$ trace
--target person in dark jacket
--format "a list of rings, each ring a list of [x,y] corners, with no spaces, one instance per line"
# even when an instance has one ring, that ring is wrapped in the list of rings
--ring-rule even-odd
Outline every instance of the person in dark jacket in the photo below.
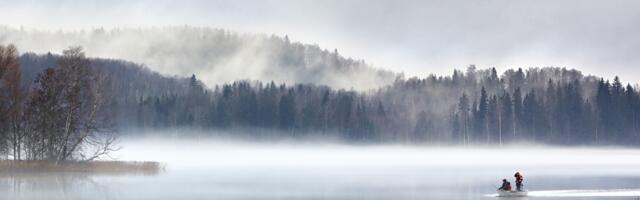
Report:
[[[503,179],[502,182],[503,182],[501,187],[497,190],[510,191],[511,191],[511,187],[510,182],[509,182],[505,179]]]
[[[515,172],[517,173],[514,175],[515,178],[517,191],[522,191],[523,181],[523,177],[519,172]]]

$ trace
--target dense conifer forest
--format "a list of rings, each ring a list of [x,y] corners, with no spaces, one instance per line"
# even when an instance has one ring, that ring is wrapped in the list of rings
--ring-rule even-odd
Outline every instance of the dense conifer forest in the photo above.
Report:
[[[439,76],[433,75],[423,78],[398,79],[391,84],[371,90],[357,90],[337,89],[327,86],[307,83],[295,84],[269,81],[241,80],[218,85],[206,85],[195,75],[188,77],[167,77],[152,71],[141,65],[119,60],[90,58],[91,65],[94,70],[107,78],[105,92],[108,99],[106,103],[115,116],[113,121],[119,129],[136,128],[160,129],[167,128],[188,128],[208,130],[225,130],[244,129],[254,136],[267,137],[274,133],[294,137],[321,136],[342,138],[349,141],[362,142],[442,143],[465,144],[503,144],[515,142],[539,142],[557,144],[635,144],[639,142],[640,100],[637,86],[625,84],[617,78],[610,80],[583,74],[578,70],[550,67],[540,68],[512,69],[500,74],[493,68],[479,69],[472,65],[465,70],[456,70],[450,76]],[[29,85],[40,72],[56,63],[60,56],[49,54],[40,55],[27,53],[20,56],[25,84]]]

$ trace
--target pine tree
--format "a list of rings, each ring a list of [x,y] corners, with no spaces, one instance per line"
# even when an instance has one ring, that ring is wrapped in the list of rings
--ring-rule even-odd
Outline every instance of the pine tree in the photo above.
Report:
[[[470,110],[469,99],[466,94],[467,93],[463,93],[459,100],[458,107],[458,112],[456,115],[456,119],[457,119],[459,123],[454,123],[454,126],[457,126],[458,131],[464,144],[468,143],[469,133],[469,116]]]
[[[487,117],[488,128],[487,137],[487,143],[493,143],[493,142],[497,137],[494,135],[499,134],[500,134],[500,116],[501,111],[499,110],[498,99],[495,95],[492,95],[490,99],[489,98]]]
[[[500,144],[508,140],[509,136],[514,134],[513,123],[514,118],[513,115],[513,102],[511,98],[511,95],[506,91],[504,91],[504,92],[500,99],[500,111],[501,109],[500,118],[500,126],[501,124],[499,136]]]
[[[637,133],[637,128],[635,123],[637,120],[638,115],[637,110],[637,94],[633,87],[629,83],[626,87],[624,95],[624,102],[625,102],[623,111],[624,113],[625,136],[625,140],[631,139],[634,143],[637,138],[634,134]]]
[[[514,117],[513,124],[513,131],[512,140],[516,140],[519,136],[522,129],[523,121],[523,116],[522,118],[523,110],[522,105],[523,101],[522,98],[521,89],[517,87],[513,94],[513,119]]]
[[[476,112],[474,115],[474,120],[476,124],[476,131],[475,131],[478,137],[480,137],[484,136],[484,138],[488,138],[488,126],[487,115],[489,107],[488,106],[488,98],[487,93],[484,87],[482,87],[481,90],[481,95],[478,103],[478,107]],[[480,138],[475,138],[478,139],[482,139]]]
[[[581,123],[585,121],[585,116],[583,113],[584,98],[582,96],[580,90],[580,83],[577,79],[574,82],[567,85],[565,92],[565,104],[567,108],[565,113],[567,114],[567,134],[566,138],[574,144],[577,139],[578,134],[582,132],[581,128],[584,126]]]
[[[614,142],[618,142],[618,140],[624,140],[623,136],[624,132],[624,114],[623,116],[624,110],[624,89],[620,81],[619,77],[616,76],[612,85],[611,86],[611,107],[609,108],[611,112],[609,116],[611,118],[610,122],[612,133],[616,135]]]
[[[557,124],[558,120],[558,116],[556,114],[558,113],[557,104],[557,98],[556,87],[553,81],[549,79],[547,86],[544,103],[545,107],[544,109],[546,121],[545,129],[547,130],[545,135],[546,141],[553,141],[556,136],[557,131],[556,130],[558,126]]]
[[[418,113],[416,122],[414,130],[414,135],[412,141],[417,142],[429,141],[429,139],[432,141],[433,138],[427,138],[430,134],[431,136],[430,131],[431,125],[428,119],[427,113],[423,111],[419,112],[421,113]]]
[[[598,113],[598,117],[599,125],[596,131],[596,144],[603,140],[610,140],[610,119],[611,121],[610,114],[610,107],[611,101],[610,84],[601,79],[598,84],[597,94],[596,99],[596,110]]]
[[[525,97],[523,101],[523,113],[522,115],[524,124],[523,129],[527,136],[527,138],[534,138],[537,132],[535,124],[537,123],[536,113],[538,112],[539,108],[536,95],[535,94],[535,90],[531,90]]]
[[[278,111],[279,119],[279,126],[280,128],[288,131],[293,132],[295,123],[296,123],[297,115],[296,107],[295,96],[294,90],[290,89],[288,92],[281,97],[279,105],[279,113]]]
[[[457,113],[453,115],[452,124],[452,140],[450,140],[454,143],[459,143],[459,141],[463,141],[460,143],[465,144],[466,144],[466,137],[464,133],[463,132],[462,127],[464,126],[460,119],[459,114],[460,113]]]

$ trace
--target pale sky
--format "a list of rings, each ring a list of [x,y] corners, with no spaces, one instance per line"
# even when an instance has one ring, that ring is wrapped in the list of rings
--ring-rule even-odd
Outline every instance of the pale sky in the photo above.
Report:
[[[454,68],[464,69],[470,64],[475,64],[480,68],[495,67],[499,69],[536,66],[558,66],[579,69],[586,73],[612,78],[619,74],[624,82],[640,83],[640,1],[632,0],[623,1],[619,0],[540,0],[534,1],[506,0],[502,1],[476,0],[461,1],[457,0],[430,1],[426,0],[333,0],[323,1],[301,0],[275,0],[183,1],[153,0],[143,1],[123,0],[119,1],[79,0],[26,1],[0,0],[0,23],[16,27],[22,26],[28,29],[81,29],[101,27],[140,27],[174,25],[209,26],[242,32],[263,33],[289,36],[291,40],[318,45],[327,49],[337,48],[342,55],[364,60],[376,66],[411,75],[425,76],[430,73],[449,75]]]

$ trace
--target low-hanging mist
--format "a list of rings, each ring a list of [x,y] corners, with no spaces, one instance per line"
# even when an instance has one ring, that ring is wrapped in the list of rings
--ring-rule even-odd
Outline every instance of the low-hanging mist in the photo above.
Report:
[[[573,197],[632,197],[640,193],[638,185],[627,181],[638,179],[639,153],[637,149],[614,147],[565,147],[523,143],[504,146],[432,146],[397,144],[383,144],[355,145],[323,140],[297,140],[261,141],[215,136],[220,132],[206,133],[190,130],[175,131],[144,131],[137,136],[122,138],[123,151],[117,153],[123,159],[154,159],[165,163],[168,174],[177,174],[173,178],[194,174],[200,171],[208,171],[222,183],[250,181],[254,184],[226,187],[212,193],[226,197],[239,198],[253,195],[270,196],[295,187],[296,193],[286,193],[285,197],[302,198],[321,195],[326,198],[340,199],[385,198],[414,199],[418,197],[453,199],[477,199],[482,197],[495,198],[495,188],[502,178],[513,179],[512,174],[517,170],[525,175],[525,187],[532,197],[543,197],[551,199]],[[194,178],[193,182],[204,181]]]
[[[245,34],[221,29],[192,27],[186,26],[182,27],[103,29],[96,29],[76,31],[61,31],[21,30],[5,26],[0,28],[0,44],[14,43],[24,52],[46,53],[74,45],[83,46],[88,56],[96,57],[122,59],[144,64],[151,69],[165,75],[189,76],[195,74],[208,86],[247,79],[291,84],[302,83],[322,84],[337,88],[365,90],[377,88],[391,83],[403,75],[384,70],[374,68],[363,61],[344,57],[335,50],[322,49],[317,45],[311,45],[290,41],[287,36],[270,36],[263,34]]]
[[[414,199],[451,199],[455,200],[472,199],[495,199],[495,189],[503,178],[512,179],[516,170],[525,175],[525,187],[532,196],[553,200],[561,200],[568,197],[630,197],[638,194],[639,153],[637,149],[597,147],[599,148],[549,146],[530,144],[522,144],[504,147],[490,146],[443,147],[416,145],[355,145],[316,140],[312,141],[276,141],[268,142],[210,136],[188,130],[174,131],[156,131],[124,130],[137,132],[136,136],[122,137],[119,144],[123,149],[112,155],[119,160],[154,160],[162,162],[165,167],[163,172],[153,176],[80,176],[73,174],[57,174],[27,178],[16,177],[6,178],[7,190],[0,190],[0,194],[11,199],[67,199],[71,197],[81,199],[174,199],[199,199],[203,197],[221,199],[387,199],[409,200]]]
[[[640,155],[636,149],[616,147],[567,147],[528,143],[499,146],[476,145],[468,146],[387,144],[376,144],[356,145],[326,140],[287,140],[265,141],[225,137],[221,135],[213,136],[221,131],[215,131],[211,134],[204,134],[200,131],[187,130],[173,131],[147,131],[132,136],[122,137],[119,145],[123,148],[112,156],[125,160],[156,160],[166,163],[169,170],[180,170],[186,168],[203,168],[207,169],[245,167],[264,169],[270,168],[327,169],[339,168],[344,169],[396,169],[404,167],[421,168],[487,168],[517,170],[525,171],[529,174],[539,174],[562,176],[582,175],[588,172],[591,176],[627,174],[635,170],[628,169],[602,171],[601,169],[614,169],[618,166],[640,165]],[[569,170],[576,166],[590,166],[590,168]],[[139,132],[140,130],[128,130]]]

